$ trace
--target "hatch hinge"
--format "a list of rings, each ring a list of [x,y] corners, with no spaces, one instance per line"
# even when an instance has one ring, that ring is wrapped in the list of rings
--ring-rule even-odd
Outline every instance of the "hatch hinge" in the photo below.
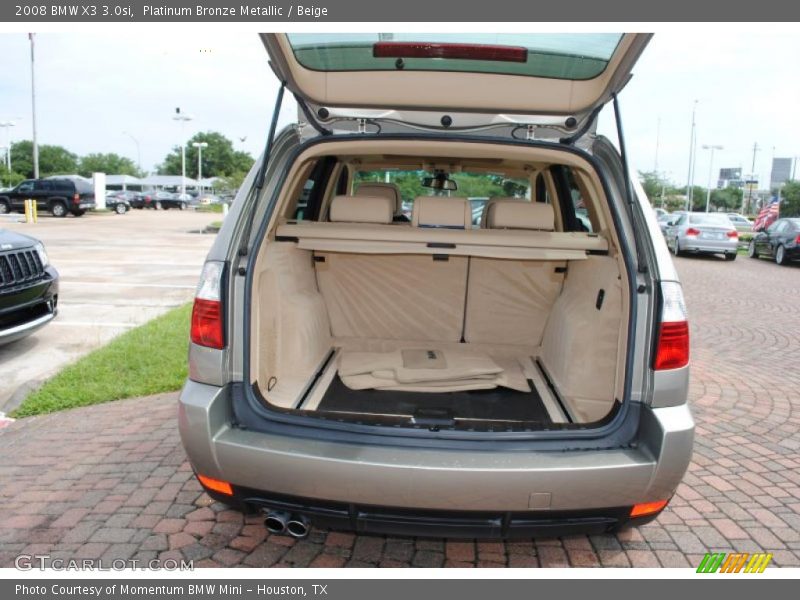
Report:
[[[529,141],[535,140],[535,135],[536,125],[530,124],[528,124],[526,130],[526,140]]]
[[[357,121],[357,130],[359,134],[366,134],[367,130],[367,122],[366,118],[358,118]]]

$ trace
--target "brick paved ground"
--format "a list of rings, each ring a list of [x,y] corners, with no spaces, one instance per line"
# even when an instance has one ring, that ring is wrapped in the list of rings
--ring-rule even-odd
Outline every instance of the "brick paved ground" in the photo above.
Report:
[[[259,517],[245,517],[213,502],[199,490],[181,449],[175,425],[175,395],[168,395],[120,402],[16,422],[0,434],[0,566],[9,566],[18,553],[45,553],[64,558],[192,558],[197,566],[571,566],[695,566],[706,551],[770,551],[775,565],[800,566],[800,414],[798,408],[800,385],[800,302],[800,266],[784,267],[740,257],[734,264],[715,259],[678,259],[690,311],[694,351],[691,400],[698,425],[694,460],[670,507],[652,524],[616,535],[584,536],[509,543],[471,542],[373,537],[315,530],[305,541],[267,535]]]

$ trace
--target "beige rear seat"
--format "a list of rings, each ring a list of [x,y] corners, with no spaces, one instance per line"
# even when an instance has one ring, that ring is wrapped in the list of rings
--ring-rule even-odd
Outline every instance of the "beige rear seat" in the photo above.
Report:
[[[439,256],[402,254],[364,254],[329,252],[315,252],[315,265],[318,286],[327,306],[333,335],[337,337],[382,339],[459,341],[462,333],[468,258],[453,256],[444,261]],[[342,222],[384,224],[392,221],[393,206],[387,198],[337,196],[332,201],[329,220]],[[425,197],[415,209],[415,221],[430,227],[465,226],[462,199]],[[455,201],[446,207],[438,200]]]
[[[422,196],[415,199],[412,215],[412,226],[423,228],[470,229],[472,218],[470,204],[466,198],[437,196]]]
[[[394,206],[393,222],[403,222],[408,223],[409,219],[402,213],[402,198],[397,184],[378,182],[365,182],[360,184],[356,191],[356,196],[364,196],[375,197],[377,196],[389,198],[392,202]]]
[[[541,341],[548,315],[563,285],[567,261],[542,261],[472,258],[470,262],[464,338],[468,342],[502,343],[526,345],[538,345]],[[493,198],[487,203],[484,213],[486,227],[490,229],[510,229],[554,231],[554,214],[552,205],[513,198]]]

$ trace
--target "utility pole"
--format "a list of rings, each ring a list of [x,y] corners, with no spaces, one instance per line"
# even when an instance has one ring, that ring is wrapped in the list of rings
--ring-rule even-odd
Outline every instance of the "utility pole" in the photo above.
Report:
[[[29,32],[31,64],[31,89],[32,111],[32,129],[33,161],[33,173],[34,179],[39,179],[39,161],[38,144],[36,122],[35,78],[35,61],[34,34]]]
[[[660,141],[660,127],[661,121],[660,116],[657,121],[657,125],[656,140],[655,149],[654,168],[653,170],[657,177],[658,171],[659,145]]]
[[[706,201],[706,207],[705,212],[708,213],[710,208],[710,203],[712,180],[713,170],[713,166],[714,154],[715,150],[722,150],[724,146],[718,145],[703,145],[702,148],[711,151],[709,164],[708,179]]]
[[[689,154],[689,163],[687,179],[686,208],[687,211],[691,211],[692,206],[693,192],[694,166],[696,139],[696,108],[699,101],[695,99],[693,104],[691,126]]]
[[[751,209],[752,201],[752,182],[755,177],[755,165],[757,153],[759,149],[757,142],[753,143],[753,153],[751,169],[751,175],[750,179],[751,183],[748,184],[748,191],[747,204],[743,212],[747,213]]]

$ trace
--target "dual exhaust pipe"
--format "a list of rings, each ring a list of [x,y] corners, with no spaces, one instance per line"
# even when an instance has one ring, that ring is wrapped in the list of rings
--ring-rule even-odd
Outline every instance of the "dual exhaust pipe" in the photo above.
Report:
[[[301,539],[307,537],[311,528],[310,520],[306,516],[277,511],[269,511],[264,522],[268,531],[273,534],[287,534],[294,538]]]

